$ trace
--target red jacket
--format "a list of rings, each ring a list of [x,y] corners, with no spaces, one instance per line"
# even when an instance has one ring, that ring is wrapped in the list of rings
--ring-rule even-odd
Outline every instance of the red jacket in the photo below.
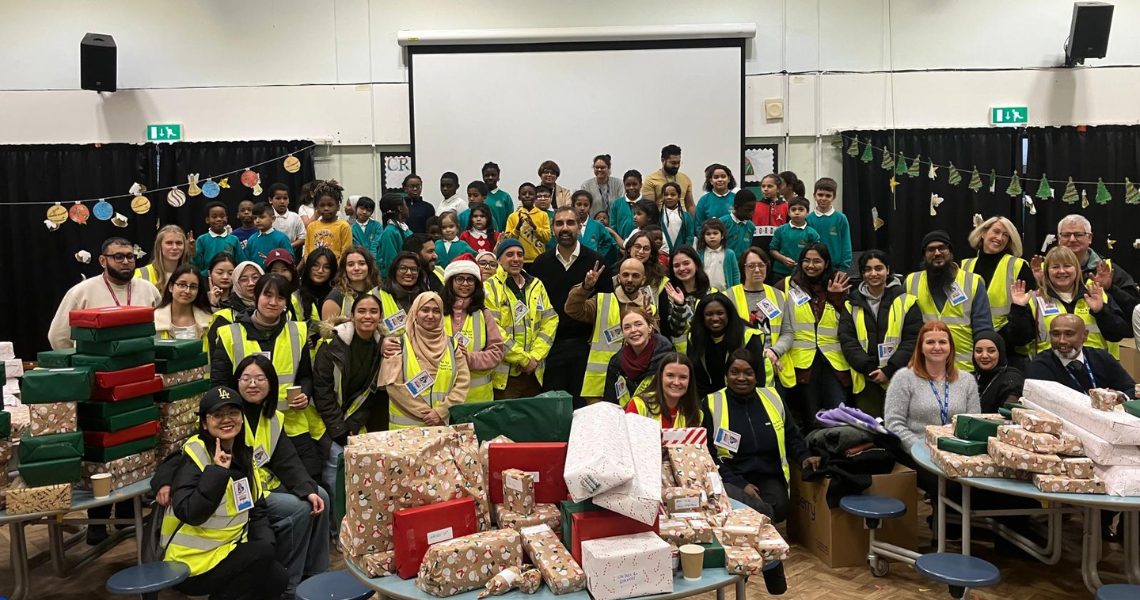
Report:
[[[753,217],[754,224],[761,226],[770,226],[777,227],[788,222],[788,203],[782,199],[778,199],[771,203],[762,200],[757,202]]]

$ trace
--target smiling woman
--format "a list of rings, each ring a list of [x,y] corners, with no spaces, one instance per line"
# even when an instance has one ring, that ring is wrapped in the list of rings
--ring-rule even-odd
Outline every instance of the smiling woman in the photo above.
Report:
[[[161,303],[155,311],[155,324],[156,334],[159,339],[201,339],[209,328],[211,319],[211,313],[205,281],[196,268],[187,263],[176,268],[170,275]]]
[[[672,343],[657,332],[652,315],[640,308],[634,307],[629,309],[621,319],[621,327],[623,338],[622,348],[610,359],[607,368],[603,399],[609,402],[616,403],[625,408],[632,398],[643,393],[653,384],[660,363],[667,354],[675,351]]]

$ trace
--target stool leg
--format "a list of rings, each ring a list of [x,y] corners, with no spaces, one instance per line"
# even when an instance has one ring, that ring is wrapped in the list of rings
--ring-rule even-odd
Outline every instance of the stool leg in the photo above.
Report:
[[[142,594],[141,597],[142,600],[158,600],[159,596],[159,592],[153,592],[151,593]]]
[[[876,531],[880,524],[880,520],[876,519],[866,519],[865,522],[867,526],[869,534],[869,549],[867,558],[869,567],[874,577],[883,577],[887,575],[889,571],[889,564],[887,560],[877,555],[875,551],[876,547]]]
[[[962,600],[965,596],[969,588],[957,586],[949,586],[949,592],[951,596],[957,600]]]

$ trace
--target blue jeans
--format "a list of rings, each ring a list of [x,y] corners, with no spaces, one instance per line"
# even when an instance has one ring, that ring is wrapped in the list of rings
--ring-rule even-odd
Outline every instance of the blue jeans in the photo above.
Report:
[[[322,470],[322,476],[324,487],[328,492],[330,498],[335,504],[338,491],[336,484],[336,480],[338,461],[339,456],[344,453],[344,448],[335,442],[330,442],[330,450],[326,461]],[[334,523],[330,516],[329,523],[332,536],[337,536],[339,528],[339,523]]]
[[[276,537],[277,561],[286,567],[289,576],[286,594],[291,597],[297,586],[303,579],[328,571],[330,557],[328,529],[329,513],[332,509],[327,494],[318,487],[317,493],[325,503],[325,510],[318,515],[310,515],[312,507],[308,500],[298,498],[280,488],[269,493],[266,499],[270,523]]]

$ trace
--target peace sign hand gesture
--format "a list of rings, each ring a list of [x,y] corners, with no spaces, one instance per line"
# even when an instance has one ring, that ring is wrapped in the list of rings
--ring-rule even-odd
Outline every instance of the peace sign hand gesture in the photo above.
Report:
[[[587,272],[583,285],[583,288],[587,291],[592,291],[603,272],[604,268],[599,261],[596,261],[593,269]]]

